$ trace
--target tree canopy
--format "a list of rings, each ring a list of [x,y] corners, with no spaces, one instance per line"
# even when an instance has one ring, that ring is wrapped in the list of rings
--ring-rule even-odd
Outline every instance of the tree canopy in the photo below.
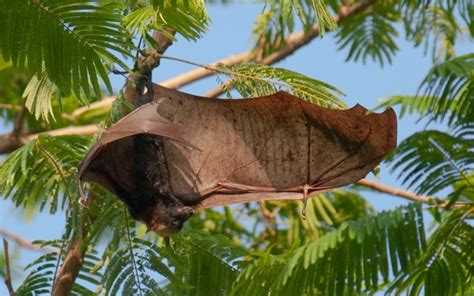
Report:
[[[205,36],[213,23],[206,10],[210,5],[224,5],[230,1],[176,0],[17,0],[0,0],[0,119],[11,130],[0,136],[0,195],[11,204],[33,215],[63,213],[65,221],[63,235],[55,239],[30,242],[0,227],[1,234],[19,246],[36,249],[44,253],[19,272],[15,267],[16,258],[6,245],[0,256],[0,272],[11,295],[51,294],[56,295],[332,295],[358,295],[375,293],[421,295],[467,295],[474,292],[474,227],[474,52],[457,56],[455,48],[460,39],[471,41],[474,36],[474,5],[471,0],[272,0],[254,4],[258,13],[250,36],[252,43],[250,49],[211,64],[165,54],[174,42],[192,42]],[[312,103],[329,108],[347,108],[342,90],[316,78],[274,65],[310,43],[332,35],[338,48],[350,62],[391,64],[399,52],[400,38],[422,48],[433,64],[415,94],[390,96],[377,109],[395,106],[401,121],[409,114],[427,123],[426,128],[403,139],[384,164],[405,188],[393,188],[365,178],[355,185],[320,194],[308,201],[305,218],[301,215],[302,203],[297,201],[273,201],[208,209],[191,218],[180,233],[172,237],[169,244],[130,217],[123,203],[99,185],[89,184],[84,193],[77,184],[77,166],[101,132],[135,106],[146,94],[146,89],[163,60],[194,65],[195,69],[164,82],[166,87],[179,88],[210,76],[217,77],[217,86],[204,95],[210,97],[261,96],[284,90]],[[408,199],[410,204],[377,213],[364,196],[368,189]],[[110,78],[122,74],[124,87],[115,93]],[[12,276],[19,276],[24,280],[16,286],[12,284]],[[427,215],[433,219],[429,226],[426,220]]]

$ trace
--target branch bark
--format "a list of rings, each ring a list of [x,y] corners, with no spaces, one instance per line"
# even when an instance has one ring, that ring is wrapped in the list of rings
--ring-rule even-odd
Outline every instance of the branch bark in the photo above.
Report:
[[[72,135],[77,135],[81,136],[92,135],[99,131],[99,127],[94,124],[89,125],[77,126],[63,128],[54,130],[47,131],[22,137],[20,140],[22,145],[26,144],[30,141],[36,139],[41,135],[59,136]]]
[[[153,96],[152,89],[153,91],[152,82],[152,73],[153,69],[159,66],[160,62],[161,56],[172,43],[173,39],[170,38],[176,33],[174,30],[167,28],[162,32],[156,31],[153,33],[153,37],[156,42],[156,47],[149,47],[142,51],[140,56],[138,56],[133,70],[128,77],[124,93],[125,99],[127,101],[136,107],[151,101]]]
[[[55,281],[52,292],[52,296],[65,296],[70,295],[73,285],[84,262],[85,248],[82,247],[83,240],[78,236],[71,241],[63,263]]]
[[[10,133],[8,133],[0,136],[0,155],[3,154],[7,154],[12,152],[24,145],[21,140]]]
[[[16,295],[12,285],[11,278],[11,274],[9,256],[9,249],[8,242],[4,237],[3,241],[5,257],[6,269],[5,286],[6,284],[10,296],[14,296]]]

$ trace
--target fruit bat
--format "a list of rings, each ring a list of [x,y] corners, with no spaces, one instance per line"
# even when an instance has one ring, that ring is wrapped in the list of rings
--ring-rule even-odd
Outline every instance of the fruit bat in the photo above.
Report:
[[[268,96],[244,99],[225,100],[200,97],[153,85],[153,101],[136,109],[106,130],[81,163],[79,169],[79,180],[97,182],[124,201],[132,216],[146,223],[148,228],[164,236],[168,236],[180,229],[184,223],[197,209],[263,200],[284,200],[299,199],[305,202],[307,198],[318,193],[356,182],[370,172],[396,145],[396,116],[391,108],[380,114],[368,114],[367,110],[359,105],[347,110],[331,110],[312,104],[283,91]]]

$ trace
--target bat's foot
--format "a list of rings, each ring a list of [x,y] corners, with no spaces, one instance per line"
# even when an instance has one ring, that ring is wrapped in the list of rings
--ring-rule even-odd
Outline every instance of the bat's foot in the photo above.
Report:
[[[308,197],[308,193],[310,186],[308,185],[304,185],[303,188],[303,201],[302,217],[305,221],[306,217],[306,210]]]

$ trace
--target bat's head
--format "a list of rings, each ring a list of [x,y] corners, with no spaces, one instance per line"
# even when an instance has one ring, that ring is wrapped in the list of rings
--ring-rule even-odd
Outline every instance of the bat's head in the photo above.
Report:
[[[194,214],[195,210],[191,207],[179,205],[165,205],[159,202],[153,209],[151,213],[145,217],[144,221],[147,225],[148,231],[153,231],[164,237],[168,237],[181,230],[185,221]]]

